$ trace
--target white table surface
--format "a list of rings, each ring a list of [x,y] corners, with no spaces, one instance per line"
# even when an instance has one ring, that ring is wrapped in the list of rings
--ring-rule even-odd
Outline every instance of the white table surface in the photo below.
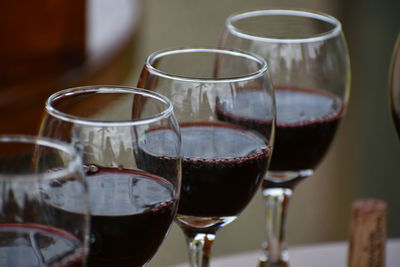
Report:
[[[310,267],[314,266],[329,267],[347,267],[347,243],[343,242],[335,242],[333,243],[324,243],[300,246],[296,246],[289,248],[290,266],[293,267]],[[250,266],[256,267],[259,253],[256,251],[250,251],[252,252],[247,252],[230,255],[219,257],[214,257],[211,261],[211,267],[245,267]],[[386,267],[400,267],[400,239],[391,239],[387,241],[386,252]],[[181,264],[174,267],[188,267],[188,264]]]

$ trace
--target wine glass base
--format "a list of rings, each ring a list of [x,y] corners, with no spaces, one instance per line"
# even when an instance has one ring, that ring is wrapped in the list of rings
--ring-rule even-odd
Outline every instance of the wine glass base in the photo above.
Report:
[[[258,266],[259,267],[289,267],[289,263],[285,261],[281,260],[282,261],[272,262],[264,261],[260,260]]]
[[[280,258],[277,258],[273,259],[268,256],[268,252],[266,251],[261,251],[261,254],[259,258],[259,262],[258,267],[289,267],[289,256],[287,250],[283,251]]]

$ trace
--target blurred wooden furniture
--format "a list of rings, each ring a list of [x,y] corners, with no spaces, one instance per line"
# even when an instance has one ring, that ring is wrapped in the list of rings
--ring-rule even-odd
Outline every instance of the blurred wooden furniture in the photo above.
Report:
[[[49,95],[56,91],[70,87],[92,84],[120,84],[131,70],[133,58],[133,51],[138,40],[141,11],[140,0],[125,1],[121,0],[112,1],[104,0],[40,0],[28,1],[22,5],[19,1],[5,0],[0,2],[0,133],[15,133],[36,134],[40,120],[45,101]]]

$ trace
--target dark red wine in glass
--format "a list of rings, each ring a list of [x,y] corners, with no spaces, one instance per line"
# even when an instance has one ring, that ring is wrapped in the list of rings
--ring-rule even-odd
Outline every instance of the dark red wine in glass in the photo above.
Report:
[[[219,45],[225,47],[239,48],[262,56],[268,63],[276,94],[277,115],[274,150],[271,159],[271,166],[264,180],[262,193],[266,210],[265,230],[266,236],[260,256],[259,267],[273,266],[278,267],[288,267],[289,259],[285,238],[285,221],[290,200],[295,186],[304,179],[311,176],[330,146],[346,107],[350,89],[350,63],[345,39],[340,21],[330,15],[310,10],[286,9],[266,9],[234,13],[226,19],[224,29],[220,37]]]
[[[185,234],[189,253],[190,266],[208,267],[210,263],[211,248],[219,229],[236,219],[249,203],[260,186],[267,168],[273,144],[272,132],[275,125],[271,124],[265,134],[230,123],[222,122],[216,116],[216,99],[235,99],[238,91],[249,86],[257,87],[265,93],[258,104],[263,107],[264,115],[275,119],[274,94],[265,60],[255,55],[241,50],[186,47],[157,51],[147,58],[137,86],[161,93],[171,99],[181,132],[183,153],[181,198],[179,204],[176,221]],[[151,134],[162,136],[162,130]]]
[[[0,223],[0,256],[0,266],[21,267],[30,267],[34,266],[47,267],[75,267],[82,266],[85,256],[82,243],[73,235],[63,230],[44,225],[24,223]]]
[[[87,188],[84,178],[81,159],[78,152],[66,143],[46,138],[22,135],[0,135],[0,266],[9,267],[85,267],[88,246],[87,239],[89,232],[89,210]],[[65,221],[52,212],[53,208],[50,204],[50,194],[55,195],[59,193],[56,187],[50,186],[60,180],[64,181],[65,186],[72,189],[70,194],[60,196],[64,202],[73,201],[80,209],[80,214],[75,216],[73,221]]]
[[[181,131],[183,147],[183,183],[181,195],[182,202],[179,206],[178,213],[185,216],[208,217],[222,217],[237,216],[248,204],[259,187],[267,166],[270,149],[262,137],[252,132],[229,125],[214,123],[181,124]]]
[[[155,253],[165,236],[174,217],[177,206],[177,201],[175,197],[174,186],[167,180],[158,176],[136,171],[119,169],[103,168],[93,165],[87,167],[87,179],[91,195],[91,214],[90,251],[87,266],[109,266],[114,264],[118,266],[143,266]],[[70,201],[56,208],[57,216],[65,221],[72,220],[78,211],[75,203]],[[67,189],[63,192],[61,181],[60,188],[55,197],[61,194],[68,194]]]
[[[391,112],[393,120],[398,136],[400,136],[400,35],[399,35],[393,50],[391,61],[389,77],[389,91]]]
[[[195,123],[184,123],[180,124],[183,147],[183,160],[182,164],[183,178],[183,183],[181,191],[181,199],[178,212],[181,216],[193,216],[207,218],[216,217],[218,218],[236,216],[244,209],[258,189],[266,169],[270,150],[262,136],[256,133],[231,124],[206,122],[197,122]],[[157,162],[167,161],[168,157],[155,157],[147,152],[147,156],[143,156],[148,164],[158,164]],[[153,140],[169,133],[161,128],[146,134]],[[159,167],[168,165],[163,162]]]
[[[269,170],[279,172],[313,170],[318,164],[326,153],[334,137],[343,114],[343,105],[341,99],[325,91],[299,88],[290,88],[278,87],[275,92],[277,113],[275,143],[274,150]],[[217,113],[220,120],[236,124],[251,129],[256,129],[260,132],[265,132],[271,122],[270,119],[261,117],[254,111],[250,114],[246,113],[245,110],[240,111],[230,109],[229,103],[219,102],[217,105]],[[260,91],[253,89],[242,90],[238,93],[237,102],[250,103],[251,99],[257,98]],[[273,186],[274,183],[265,180],[263,186]],[[293,183],[297,181],[289,181]]]
[[[115,266],[124,267],[144,266],[154,255],[168,231],[177,211],[181,174],[180,164],[181,146],[179,131],[173,111],[172,103],[165,97],[157,93],[131,87],[109,86],[87,86],[68,89],[55,93],[48,99],[45,116],[41,129],[42,135],[66,140],[78,148],[82,155],[90,197],[90,233],[88,263],[89,267]],[[50,199],[54,203],[52,208],[64,222],[71,222],[80,213],[79,206],[70,201],[61,201],[61,196],[74,193],[63,180],[58,183],[58,193],[53,194]],[[148,144],[150,153],[156,150],[158,157],[169,156],[168,165],[164,166],[165,173],[160,172],[160,167],[142,163],[146,161],[139,150],[141,143]],[[148,140],[147,130],[165,128],[169,134],[167,139]],[[134,117],[131,112],[121,112],[123,111],[135,111]]]

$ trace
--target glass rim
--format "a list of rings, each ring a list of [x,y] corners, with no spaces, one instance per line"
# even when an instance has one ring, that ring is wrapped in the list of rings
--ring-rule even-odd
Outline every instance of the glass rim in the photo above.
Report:
[[[257,10],[243,11],[231,14],[225,21],[225,26],[229,32],[239,37],[246,39],[256,40],[263,41],[269,41],[277,43],[299,43],[314,42],[326,40],[339,35],[342,31],[342,27],[340,21],[334,17],[325,13],[311,10],[303,9],[265,9],[261,10]],[[286,38],[272,37],[253,35],[243,31],[237,27],[235,27],[232,23],[240,20],[254,17],[265,16],[269,16],[274,15],[295,16],[299,17],[315,19],[321,21],[329,23],[333,26],[333,29],[323,32],[317,35],[306,37]]]
[[[50,172],[30,173],[24,174],[5,174],[0,172],[0,181],[21,180],[41,179],[42,180],[51,180],[64,177],[73,172],[79,172],[82,165],[81,163],[81,159],[76,149],[71,145],[65,142],[58,140],[41,136],[26,135],[20,134],[0,134],[0,144],[10,143],[15,143],[31,145],[36,145],[49,148],[60,151],[67,154],[71,156],[71,158],[67,164],[62,168],[53,170]]]
[[[145,64],[146,68],[150,73],[158,75],[165,78],[188,82],[213,83],[220,83],[233,82],[244,81],[258,77],[264,75],[269,69],[267,63],[265,59],[251,52],[245,51],[240,49],[230,48],[224,48],[218,47],[214,48],[204,47],[179,47],[175,48],[169,48],[156,51],[150,54],[146,59]],[[260,64],[260,68],[256,71],[252,72],[248,74],[229,77],[218,78],[198,77],[191,77],[169,73],[161,70],[153,66],[153,62],[159,58],[170,55],[190,53],[206,53],[223,54],[235,56],[239,56],[245,58],[258,62]]]
[[[70,88],[59,91],[51,95],[47,100],[45,106],[46,111],[51,115],[61,120],[82,125],[104,127],[132,126],[149,124],[165,118],[169,116],[173,113],[173,106],[171,101],[166,97],[156,92],[131,86],[111,85],[90,85],[88,86],[83,86]],[[116,93],[138,95],[149,97],[157,100],[166,105],[165,109],[159,113],[142,118],[116,121],[117,120],[102,120],[85,118],[68,114],[59,110],[52,105],[53,101],[61,97],[75,95],[82,93]]]

